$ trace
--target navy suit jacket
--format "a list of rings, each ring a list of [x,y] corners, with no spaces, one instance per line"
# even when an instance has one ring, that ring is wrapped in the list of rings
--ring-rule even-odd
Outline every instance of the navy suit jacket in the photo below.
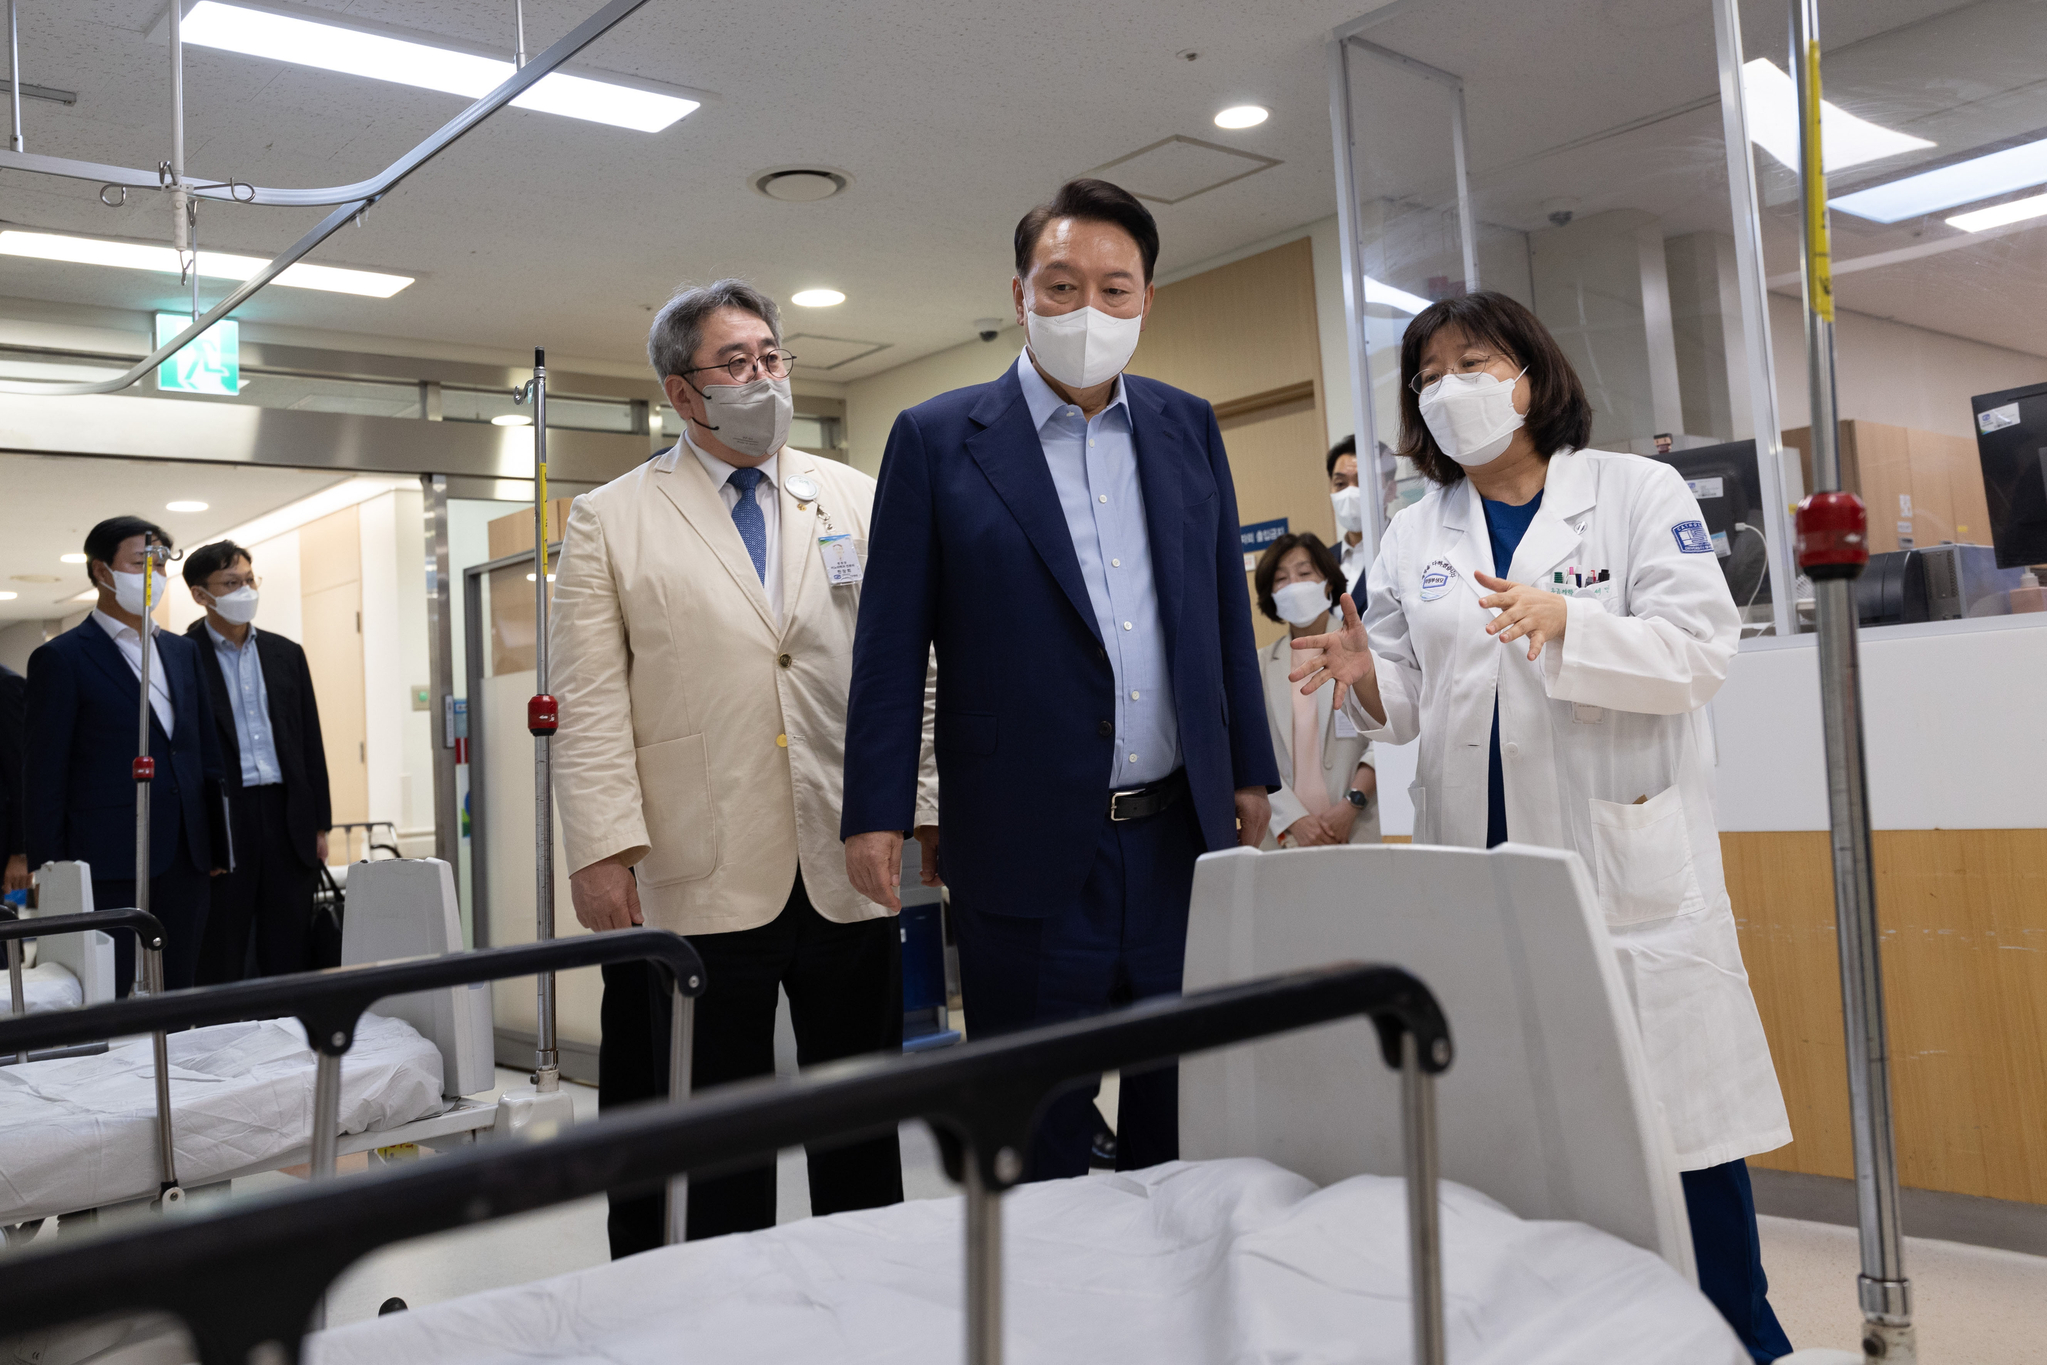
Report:
[[[1039,918],[1077,896],[1095,856],[1109,797],[1115,709],[1113,675],[1049,466],[1013,367],[992,383],[949,392],[899,415],[880,469],[855,647],[847,727],[842,835],[909,828],[913,819],[928,649],[937,651],[936,753],[939,770],[943,873],[956,894],[978,911]],[[1153,567],[1172,680],[1183,763],[1205,843],[1212,850],[1235,844],[1234,790],[1278,785],[1245,589],[1234,490],[1218,425],[1208,402],[1154,380],[1125,376]]]
[[[135,784],[132,776],[141,688],[134,672],[99,623],[90,616],[82,624],[35,649],[28,662],[24,756],[27,858],[32,870],[53,859],[89,862],[95,880],[134,877]],[[151,801],[151,876],[169,871],[182,844],[194,867],[204,872],[223,864],[215,853],[221,816],[209,809],[208,793],[220,790],[221,762],[209,694],[200,674],[201,654],[189,639],[160,630],[153,636],[152,670],[161,669],[172,701],[176,735],[167,738],[152,709],[150,752],[157,762]]]

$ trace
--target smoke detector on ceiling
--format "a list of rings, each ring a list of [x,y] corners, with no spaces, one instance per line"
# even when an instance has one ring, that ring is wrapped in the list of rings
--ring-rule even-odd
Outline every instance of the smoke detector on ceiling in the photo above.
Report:
[[[851,176],[837,170],[813,167],[781,167],[762,171],[752,177],[750,183],[758,193],[781,202],[802,203],[816,202],[835,196],[850,184]]]

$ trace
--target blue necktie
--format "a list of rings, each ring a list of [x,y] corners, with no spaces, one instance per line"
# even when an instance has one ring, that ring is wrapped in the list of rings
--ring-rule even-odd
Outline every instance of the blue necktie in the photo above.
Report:
[[[732,509],[732,517],[759,577],[765,584],[766,540],[764,515],[755,495],[757,487],[764,476],[759,468],[741,468],[732,470],[727,482],[738,491],[739,497]]]

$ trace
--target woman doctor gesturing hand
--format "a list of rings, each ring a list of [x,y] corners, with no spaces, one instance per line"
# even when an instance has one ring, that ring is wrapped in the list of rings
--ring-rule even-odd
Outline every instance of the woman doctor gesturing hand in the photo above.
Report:
[[[1376,669],[1367,631],[1348,592],[1340,597],[1341,625],[1335,632],[1295,639],[1290,646],[1296,651],[1311,652],[1305,660],[1288,674],[1289,681],[1300,683],[1303,695],[1311,695],[1327,681],[1335,681],[1334,707],[1341,710],[1347,693],[1355,691],[1357,699],[1379,723],[1384,724],[1385,716],[1377,685]]]

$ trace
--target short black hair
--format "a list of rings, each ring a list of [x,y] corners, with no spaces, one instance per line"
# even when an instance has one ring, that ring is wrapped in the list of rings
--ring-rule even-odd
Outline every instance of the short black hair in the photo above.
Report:
[[[1325,462],[1325,474],[1333,476],[1335,471],[1335,465],[1342,456],[1347,455],[1355,456],[1357,452],[1356,439],[1354,434],[1343,438],[1330,448]]]
[[[230,540],[221,540],[203,546],[187,555],[183,562],[183,577],[188,587],[201,587],[216,573],[231,566],[237,559],[249,559],[253,566],[253,557],[249,551]]]
[[[120,515],[103,520],[89,531],[82,547],[87,559],[86,569],[89,581],[98,586],[97,580],[93,578],[92,568],[93,562],[104,562],[110,566],[122,543],[137,536],[148,536],[167,547],[173,547],[172,538],[159,526],[142,518],[131,515]]]
[[[1099,179],[1083,178],[1064,183],[1050,200],[1033,208],[1020,219],[1014,234],[1015,267],[1018,278],[1028,277],[1032,254],[1047,225],[1056,219],[1067,218],[1112,224],[1125,230],[1136,242],[1142,258],[1145,282],[1151,283],[1159,250],[1159,233],[1153,216],[1134,195],[1117,185]]]
[[[1412,387],[1427,345],[1443,328],[1456,326],[1473,341],[1499,348],[1526,369],[1531,391],[1525,429],[1545,460],[1560,450],[1583,448],[1590,439],[1592,410],[1580,380],[1550,331],[1528,308],[1507,295],[1493,291],[1479,291],[1435,302],[1409,322],[1401,346],[1401,455],[1407,457],[1434,483],[1448,486],[1465,477],[1464,468],[1440,449],[1419,412],[1419,398]]]
[[[1259,609],[1270,621],[1281,622],[1273,596],[1273,582],[1279,562],[1296,547],[1305,549],[1328,589],[1330,602],[1333,606],[1350,587],[1344,580],[1340,559],[1314,533],[1303,532],[1284,535],[1271,542],[1261,556],[1254,571],[1254,581]]]

